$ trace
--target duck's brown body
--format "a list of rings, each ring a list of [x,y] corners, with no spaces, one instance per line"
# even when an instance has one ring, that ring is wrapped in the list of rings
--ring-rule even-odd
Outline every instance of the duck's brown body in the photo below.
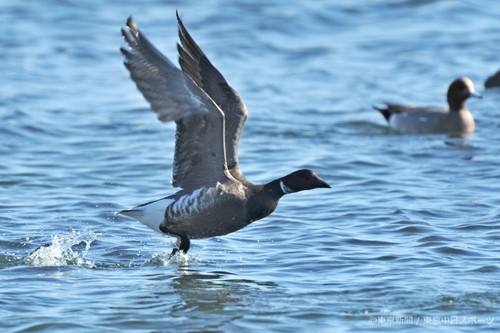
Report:
[[[466,105],[466,100],[470,97],[482,97],[474,89],[472,81],[465,76],[454,81],[450,86],[447,93],[448,109],[436,107],[413,107],[389,103],[385,103],[386,108],[379,108],[375,107],[375,109],[382,113],[392,129],[407,133],[455,133],[470,134],[475,131],[475,122],[473,117]]]

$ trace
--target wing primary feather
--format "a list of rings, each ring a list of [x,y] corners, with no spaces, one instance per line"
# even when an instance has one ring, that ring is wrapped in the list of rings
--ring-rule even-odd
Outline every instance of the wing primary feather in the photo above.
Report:
[[[194,81],[154,47],[141,32],[134,20],[130,17],[126,23],[126,27],[121,31],[124,39],[129,47],[122,47],[121,52],[125,58],[124,65],[129,71],[132,78],[161,121],[176,120],[176,139],[172,178],[172,185],[190,190],[226,182],[231,176],[227,168],[224,140],[224,113],[205,92]]]
[[[184,25],[178,13],[177,12],[178,27],[180,43],[177,46],[179,57],[179,63],[184,73],[193,80],[193,82],[205,92],[224,113],[226,121],[225,126],[225,143],[227,163],[230,172],[233,177],[243,182],[248,182],[239,169],[238,156],[238,150],[239,142],[242,130],[247,117],[247,111],[243,101],[236,91],[230,86],[222,75],[212,64],[191,36]]]

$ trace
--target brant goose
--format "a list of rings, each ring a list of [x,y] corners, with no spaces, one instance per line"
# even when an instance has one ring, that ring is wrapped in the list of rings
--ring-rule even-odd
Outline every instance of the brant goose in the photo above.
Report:
[[[287,194],[317,188],[330,188],[330,186],[311,170],[302,169],[263,185],[255,185],[248,181],[240,170],[238,162],[238,146],[241,132],[247,116],[247,111],[243,101],[221,74],[211,63],[186,30],[177,12],[180,42],[177,46],[181,70],[157,50],[140,31],[132,18],[127,19],[127,29],[122,29],[122,34],[129,48],[120,48],[125,58],[124,63],[136,84],[160,120],[164,122],[172,120],[176,121],[176,136],[172,180],[172,186],[182,188],[174,194],[118,213],[134,218],[154,230],[178,238],[171,257],[179,251],[188,252],[191,239],[206,238],[224,235],[238,230],[257,220],[264,218],[274,211],[281,197]]]
[[[448,109],[437,107],[415,107],[385,103],[386,108],[373,107],[377,110],[382,113],[391,128],[402,132],[415,133],[459,133],[466,134],[473,133],[475,128],[475,123],[473,118],[466,106],[466,100],[470,97],[482,98],[482,96],[475,91],[472,81],[466,77],[461,77],[452,82],[447,92]]]

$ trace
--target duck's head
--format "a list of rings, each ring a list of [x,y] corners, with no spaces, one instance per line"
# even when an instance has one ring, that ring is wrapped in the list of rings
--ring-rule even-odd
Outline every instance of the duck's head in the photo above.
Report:
[[[452,82],[448,90],[447,96],[447,100],[449,105],[452,110],[458,110],[464,107],[465,101],[470,97],[482,98],[482,95],[477,92],[474,87],[473,83],[469,78],[465,77],[461,77]]]
[[[306,169],[301,169],[290,174],[280,179],[280,184],[282,191],[286,194],[291,193],[318,188],[331,188],[331,186],[323,180],[314,172],[310,170]]]

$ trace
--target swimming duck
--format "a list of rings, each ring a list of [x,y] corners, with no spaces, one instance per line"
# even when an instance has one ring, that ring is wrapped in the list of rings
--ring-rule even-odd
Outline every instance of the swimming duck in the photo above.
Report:
[[[448,89],[447,98],[449,108],[431,107],[415,107],[386,103],[386,108],[373,107],[377,110],[385,117],[390,127],[401,132],[414,133],[459,133],[466,134],[473,133],[475,129],[475,123],[472,115],[466,105],[466,100],[470,97],[482,98],[482,96],[475,91],[472,81],[466,77],[461,77],[452,82]]]
[[[239,168],[238,157],[238,146],[241,132],[247,117],[247,110],[243,101],[218,70],[211,63],[189,34],[177,13],[180,43],[177,45],[181,70],[155,48],[141,32],[133,19],[129,18],[121,32],[129,48],[122,47],[121,51],[125,57],[124,63],[135,83],[161,122],[176,121],[175,151],[171,181],[173,186],[181,189],[174,194],[117,213],[134,218],[157,232],[176,237],[177,241],[171,256],[179,251],[188,253],[191,239],[207,238],[224,235],[238,230],[257,220],[264,218],[275,210],[280,199],[286,194],[317,188],[331,187],[314,172],[306,169],[299,170],[263,185],[256,185],[247,180]]]
[[[487,88],[500,87],[500,71],[498,71],[487,79],[485,82],[485,88]]]

